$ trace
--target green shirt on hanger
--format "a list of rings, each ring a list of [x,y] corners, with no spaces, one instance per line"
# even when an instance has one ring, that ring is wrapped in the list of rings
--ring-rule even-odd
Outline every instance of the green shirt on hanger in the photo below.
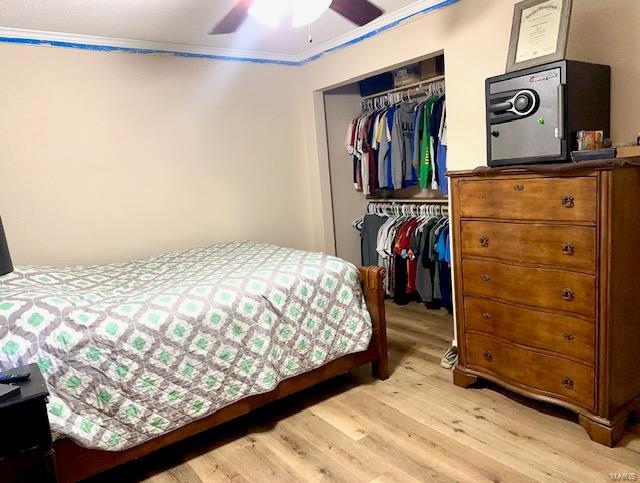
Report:
[[[430,118],[433,105],[437,99],[437,96],[432,96],[424,103],[423,126],[423,130],[421,148],[419,178],[419,185],[422,189],[426,188],[430,185],[432,173],[430,150],[430,137],[429,132]]]

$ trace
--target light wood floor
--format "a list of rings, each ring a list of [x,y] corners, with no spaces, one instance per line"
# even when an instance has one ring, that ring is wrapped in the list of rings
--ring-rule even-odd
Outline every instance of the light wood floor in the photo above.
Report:
[[[585,482],[610,481],[610,472],[640,473],[640,425],[633,426],[618,447],[612,449],[593,443],[568,411],[529,401],[490,384],[466,390],[451,385],[451,372],[440,367],[439,361],[452,336],[451,317],[444,311],[432,312],[417,304],[404,307],[387,304],[388,329],[392,374],[388,381],[375,381],[364,368],[264,408],[253,414],[217,428],[105,475],[99,480],[108,481],[186,482],[273,482],[329,480],[353,482],[456,481],[474,482],[489,481],[574,481]]]

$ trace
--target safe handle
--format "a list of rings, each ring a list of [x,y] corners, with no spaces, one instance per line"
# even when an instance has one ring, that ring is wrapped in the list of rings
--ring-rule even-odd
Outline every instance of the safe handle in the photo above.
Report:
[[[494,104],[490,104],[488,108],[489,112],[495,113],[496,112],[504,112],[512,108],[513,104],[510,99],[506,101]]]
[[[559,84],[557,87],[558,116],[558,121],[556,130],[555,134],[555,138],[564,139],[565,137],[565,84]]]

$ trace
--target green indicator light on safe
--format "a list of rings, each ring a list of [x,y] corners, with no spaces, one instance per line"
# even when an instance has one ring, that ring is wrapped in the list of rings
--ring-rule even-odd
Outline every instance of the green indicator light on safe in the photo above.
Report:
[[[539,125],[543,125],[545,124],[545,120],[543,118],[539,118],[538,120],[537,118],[537,124]]]

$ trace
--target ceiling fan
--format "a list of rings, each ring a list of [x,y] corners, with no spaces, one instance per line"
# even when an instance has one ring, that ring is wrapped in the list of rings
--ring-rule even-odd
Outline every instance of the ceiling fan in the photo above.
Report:
[[[363,26],[385,13],[378,7],[367,0],[237,0],[231,9],[219,23],[209,33],[213,35],[233,33],[240,27],[250,13],[265,23],[275,26],[282,17],[290,10],[292,15],[293,26],[297,27],[309,24],[315,20],[328,9],[332,9],[358,26]]]

